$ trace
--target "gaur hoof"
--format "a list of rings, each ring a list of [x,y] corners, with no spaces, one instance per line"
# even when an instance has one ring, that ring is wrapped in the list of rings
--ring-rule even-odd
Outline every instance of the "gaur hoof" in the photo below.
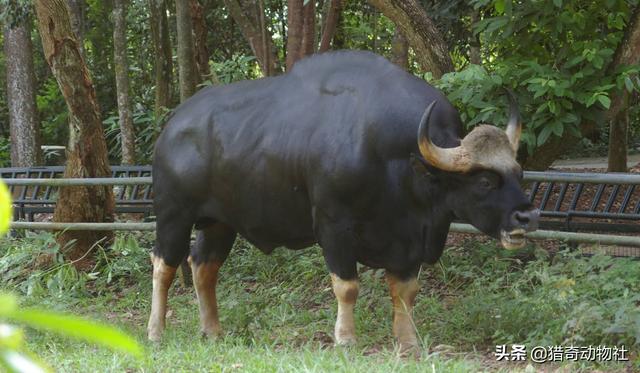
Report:
[[[421,350],[419,344],[416,342],[402,342],[398,344],[397,351],[399,357],[403,358],[407,358],[414,357],[415,359],[419,359],[421,355]]]
[[[152,331],[148,331],[148,340],[151,342],[155,343],[159,343],[161,340],[162,335],[161,332]]]
[[[215,331],[208,331],[210,332],[205,331],[201,331],[201,335],[203,339],[214,340],[221,338],[222,334],[223,333],[219,330]]]
[[[357,341],[355,336],[336,336],[335,343],[336,346],[351,346],[355,345]]]

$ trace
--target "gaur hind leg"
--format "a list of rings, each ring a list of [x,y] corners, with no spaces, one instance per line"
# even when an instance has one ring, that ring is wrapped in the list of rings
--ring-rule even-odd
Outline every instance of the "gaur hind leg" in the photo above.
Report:
[[[153,267],[153,284],[151,312],[148,324],[148,339],[152,341],[159,341],[164,330],[165,324],[168,291],[175,277],[177,268],[188,254],[190,237],[193,221],[183,213],[178,211],[174,214],[165,213],[157,215],[156,230],[156,244],[151,256]]]
[[[393,307],[393,334],[399,345],[400,353],[405,353],[412,350],[416,350],[419,345],[413,320],[412,315],[415,299],[420,287],[416,276],[402,277],[395,275],[387,271],[385,275],[390,291]]]
[[[202,333],[206,336],[212,338],[219,336],[222,332],[219,321],[217,305],[216,290],[218,271],[226,259],[232,247],[236,236],[236,232],[226,225],[219,223],[214,223],[198,231],[195,244],[190,257],[190,261],[193,275],[193,279],[199,304],[199,309]]]

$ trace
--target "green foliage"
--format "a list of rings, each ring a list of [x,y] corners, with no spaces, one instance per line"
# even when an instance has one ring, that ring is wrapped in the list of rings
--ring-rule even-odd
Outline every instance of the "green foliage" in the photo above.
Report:
[[[460,107],[463,117],[473,125],[481,121],[500,124],[505,122],[504,110],[496,110],[495,103],[501,101],[501,86],[510,87],[516,93],[525,123],[523,138],[530,153],[553,136],[561,136],[566,132],[581,137],[581,127],[586,123],[604,124],[604,111],[609,108],[612,94],[620,90],[639,91],[640,82],[637,78],[639,66],[631,66],[612,72],[608,67],[619,44],[632,7],[638,1],[622,0],[586,3],[577,0],[560,2],[552,6],[546,1],[513,2],[509,0],[476,0],[471,3],[477,8],[484,9],[484,18],[475,25],[474,29],[491,55],[483,67],[469,66],[458,72],[447,74],[439,84]]]
[[[229,59],[219,62],[211,62],[211,67],[222,84],[228,84],[237,81],[250,79],[258,77],[257,65],[253,62],[257,59],[253,56],[239,55],[235,54]],[[208,80],[204,85],[211,85],[212,83]]]
[[[164,117],[156,120],[154,111],[143,107],[140,105],[136,105],[133,112],[132,117],[134,128],[136,135],[136,159],[138,164],[150,164],[152,159],[155,140],[161,131],[161,125],[164,121]],[[116,164],[120,163],[121,155],[121,142],[119,118],[117,113],[113,113],[103,121],[105,136],[107,142],[109,158],[112,164]]]
[[[461,332],[463,342],[475,344],[487,339],[496,344],[522,343],[530,346],[541,345],[597,345],[601,344],[635,346],[640,346],[640,309],[636,306],[640,300],[640,285],[636,280],[640,275],[640,268],[633,259],[613,258],[600,254],[587,258],[566,249],[549,258],[546,252],[540,250],[536,251],[537,258],[525,264],[490,245],[478,245],[472,252],[457,250],[449,251],[443,261],[443,268],[450,283],[465,288],[466,297],[453,307],[451,316],[459,321],[450,332]],[[474,329],[476,333],[463,333],[470,328]]]
[[[11,163],[10,145],[10,141],[8,137],[7,138],[3,137],[0,137],[0,167],[10,167]]]
[[[56,80],[53,76],[49,76],[42,84],[38,91],[36,98],[36,102],[39,116],[41,120],[41,125],[40,130],[43,145],[59,145],[66,146],[68,134],[68,112],[65,100],[61,93]]]
[[[0,0],[0,23],[13,27],[22,23],[29,18],[33,11],[31,0]]]

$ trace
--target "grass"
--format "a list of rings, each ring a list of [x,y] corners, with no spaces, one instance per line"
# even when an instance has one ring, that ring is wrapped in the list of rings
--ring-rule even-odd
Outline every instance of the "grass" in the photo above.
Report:
[[[418,297],[414,317],[423,345],[420,359],[396,357],[391,336],[391,306],[382,271],[360,267],[361,289],[355,315],[359,342],[355,347],[341,348],[332,346],[332,333],[336,307],[325,265],[317,247],[296,252],[280,249],[267,257],[240,239],[221,271],[218,295],[221,323],[227,334],[218,341],[201,339],[198,327],[197,304],[192,290],[174,286],[170,293],[167,331],[160,345],[145,342],[146,320],[149,312],[151,286],[148,253],[151,237],[141,234],[119,236],[111,250],[97,249],[98,263],[91,273],[79,273],[64,262],[52,237],[46,233],[21,239],[0,239],[0,289],[22,294],[22,305],[68,312],[117,325],[138,339],[145,347],[145,357],[140,360],[54,335],[30,330],[27,334],[28,346],[58,371],[155,371],[319,371],[368,371],[375,372],[408,371],[464,372],[473,371],[532,371],[540,369],[567,371],[603,371],[640,370],[637,353],[640,342],[640,264],[628,259],[613,259],[600,254],[586,259],[565,251],[550,254],[533,246],[514,254],[497,248],[493,244],[470,241],[448,249],[438,265],[423,268],[420,278],[423,287]],[[517,344],[528,345],[625,345],[633,352],[629,363],[588,363],[533,365],[495,362],[495,344]],[[54,261],[43,267],[38,255],[43,251]]]

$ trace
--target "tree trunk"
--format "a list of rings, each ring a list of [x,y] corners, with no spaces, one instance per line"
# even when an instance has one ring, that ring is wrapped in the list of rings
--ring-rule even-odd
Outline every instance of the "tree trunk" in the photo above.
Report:
[[[85,25],[85,0],[66,0],[69,7],[69,12],[71,24],[72,29],[78,41],[82,56],[85,57],[84,41]]]
[[[330,0],[330,5],[328,9],[327,13],[325,17],[326,21],[325,21],[320,43],[319,52],[321,53],[329,50],[333,39],[335,34],[341,9],[341,0]]]
[[[391,61],[406,70],[407,70],[409,66],[408,55],[408,43],[407,41],[397,28],[396,28],[392,42],[391,47]]]
[[[303,0],[287,0],[287,22],[288,26],[287,35],[287,48],[286,65],[287,71],[290,71],[293,67],[296,61],[300,58],[302,45],[303,23],[304,22],[303,15]]]
[[[30,29],[30,18],[13,27],[6,25],[4,36],[4,52],[6,68],[7,109],[9,117],[11,156],[11,165],[15,167],[26,167],[38,165],[41,160],[39,144],[39,125],[37,117],[36,95],[33,56],[33,50]]]
[[[171,44],[169,34],[167,15],[166,0],[149,0],[151,28],[155,57],[155,106],[154,110],[156,119],[160,118],[167,108],[171,107],[171,86],[173,71]]]
[[[198,78],[198,73],[195,61],[195,52],[192,31],[192,24],[188,0],[176,0],[177,45],[179,72],[180,102],[183,102],[194,94],[197,90]]]
[[[300,58],[310,55],[315,53],[316,39],[316,32],[315,25],[316,21],[315,12],[315,0],[309,0],[306,5],[303,6],[303,33],[302,44],[300,52],[301,53]]]
[[[271,34],[268,30],[266,26],[264,11],[264,5],[261,0],[256,4],[257,8],[254,12],[246,11],[239,0],[224,0],[226,6],[235,22],[238,24],[243,35],[248,42],[255,56],[262,71],[265,76],[271,76],[277,74],[280,70],[277,60]]]
[[[95,90],[86,65],[82,57],[79,45],[71,26],[68,8],[64,0],[35,0],[35,6],[45,59],[51,68],[67,104],[70,123],[66,165],[64,173],[64,178],[85,177],[109,177],[111,174],[107,156],[107,149]],[[114,200],[111,186],[77,186],[60,188],[59,194],[54,214],[54,222],[113,222]],[[113,232],[75,231],[67,231],[59,234],[57,240],[67,258],[80,268],[86,269],[91,262],[89,253],[96,243],[112,240]]]
[[[113,34],[114,44],[114,62],[119,119],[121,142],[121,152],[122,164],[127,165],[131,165],[135,164],[135,136],[132,118],[129,94],[129,77],[128,73],[129,69],[127,55],[126,21],[127,3],[128,0],[114,0],[113,16],[114,22],[114,30]]]
[[[192,20],[194,38],[195,52],[195,58],[201,82],[208,78],[211,78],[211,72],[209,66],[209,55],[206,44],[207,40],[207,31],[204,8],[198,0],[190,0],[190,12]],[[217,82],[217,79],[212,79],[212,82]]]
[[[402,33],[407,39],[409,44],[413,49],[417,60],[424,69],[431,72],[435,78],[439,78],[445,73],[453,71],[454,67],[447,47],[443,38],[433,22],[428,16],[426,12],[416,0],[369,0],[369,2],[395,23]]]
[[[628,110],[624,110],[619,113],[617,117],[612,119],[610,123],[610,131],[608,149],[608,172],[628,172],[627,162],[628,134],[629,119]],[[628,99],[628,95],[625,91],[624,95],[627,101]]]
[[[470,63],[478,65],[482,64],[479,34],[474,36],[472,28],[469,50],[469,59]],[[473,9],[471,15],[471,29],[479,20],[479,9]]]
[[[621,92],[616,93],[612,95],[612,99],[606,117],[610,124],[609,150],[608,169],[609,172],[627,172],[627,129],[628,115],[624,113],[627,107],[629,93],[626,89]],[[628,23],[623,39],[617,49],[612,62],[607,70],[612,73],[622,66],[631,65],[640,63],[640,5],[638,5],[632,14]]]

